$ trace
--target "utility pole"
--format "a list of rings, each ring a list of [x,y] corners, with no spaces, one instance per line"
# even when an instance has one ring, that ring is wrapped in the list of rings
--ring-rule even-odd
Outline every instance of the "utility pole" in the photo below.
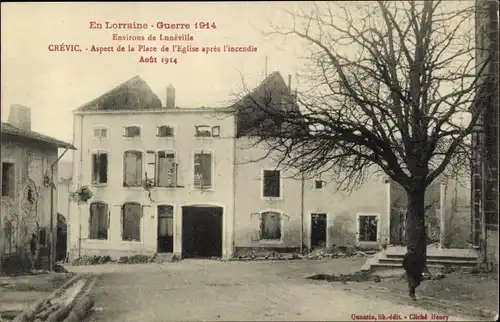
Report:
[[[265,59],[265,78],[267,78],[268,74],[268,56],[266,56]]]

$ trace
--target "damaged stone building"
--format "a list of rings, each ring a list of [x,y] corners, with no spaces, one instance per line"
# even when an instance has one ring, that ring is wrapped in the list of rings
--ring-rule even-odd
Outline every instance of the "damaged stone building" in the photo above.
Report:
[[[68,248],[73,258],[85,255],[108,255],[114,258],[136,254],[170,253],[182,257],[231,257],[243,255],[249,252],[298,251],[326,245],[354,245],[373,249],[388,238],[390,205],[388,184],[384,178],[373,175],[357,190],[350,193],[337,191],[333,184],[321,178],[292,179],[287,171],[279,169],[271,157],[252,163],[266,151],[266,147],[252,144],[253,138],[245,134],[243,119],[250,116],[235,112],[234,106],[226,108],[183,108],[176,105],[175,90],[171,85],[167,86],[165,107],[141,77],[136,76],[74,111],[74,143],[72,192],[88,188],[92,196],[88,201],[77,200],[71,201],[68,229]],[[275,89],[290,94],[290,87],[276,71],[265,79],[255,90]]]
[[[2,177],[1,182],[2,190],[0,220],[0,273],[7,274],[28,270],[34,268],[48,268],[51,255],[51,244],[55,244],[57,236],[55,232],[56,222],[57,194],[53,183],[57,177],[59,154],[59,149],[67,150],[74,149],[73,145],[39,133],[31,131],[31,110],[27,107],[19,105],[11,105],[8,123],[2,122],[1,131],[1,163]],[[50,239],[51,231],[54,237]]]

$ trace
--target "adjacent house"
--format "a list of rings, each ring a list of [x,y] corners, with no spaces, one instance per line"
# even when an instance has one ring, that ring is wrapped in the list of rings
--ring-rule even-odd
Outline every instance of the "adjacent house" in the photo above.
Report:
[[[500,202],[499,197],[499,163],[500,145],[499,141],[500,131],[500,102],[499,98],[500,92],[499,46],[500,42],[499,33],[499,5],[497,1],[481,0],[476,0],[476,14],[475,18],[476,36],[476,62],[483,62],[488,59],[486,67],[481,73],[479,67],[477,72],[481,76],[480,81],[485,85],[476,94],[476,99],[472,109],[481,109],[481,115],[478,121],[477,130],[472,137],[472,200],[471,233],[473,245],[482,252],[482,260],[495,261],[498,266],[498,219]]]
[[[71,202],[68,222],[69,238],[68,250],[73,257],[88,255],[108,255],[112,257],[136,254],[172,253],[184,257],[233,257],[252,251],[287,251],[313,248],[319,245],[357,245],[361,247],[375,247],[389,236],[389,185],[384,178],[373,175],[361,188],[351,194],[337,191],[334,185],[321,178],[293,179],[270,158],[255,162],[248,162],[265,152],[266,147],[251,145],[253,138],[245,134],[243,119],[252,116],[236,113],[234,106],[226,108],[181,108],[176,105],[175,90],[170,84],[166,89],[166,107],[140,77],[136,76],[74,111],[74,143],[72,192],[85,187],[91,190],[92,198],[86,202],[76,199]],[[273,73],[256,89],[277,89],[291,92],[279,73]]]
[[[45,267],[49,266],[51,254],[54,255],[54,246],[56,237],[51,238],[51,233],[55,231],[56,221],[57,194],[54,190],[54,182],[57,178],[58,166],[57,167],[59,149],[75,149],[72,145],[39,133],[31,131],[31,112],[29,108],[19,105],[11,105],[8,123],[2,122],[1,130],[2,190],[0,220],[0,272],[8,274],[26,270],[36,267]]]

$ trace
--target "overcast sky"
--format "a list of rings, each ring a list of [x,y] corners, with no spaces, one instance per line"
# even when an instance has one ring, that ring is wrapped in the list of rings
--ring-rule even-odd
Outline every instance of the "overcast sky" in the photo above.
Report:
[[[21,104],[32,108],[32,130],[72,142],[72,110],[139,74],[165,104],[166,86],[171,82],[176,89],[176,104],[181,107],[218,106],[233,98],[231,94],[241,88],[240,71],[252,87],[264,79],[266,55],[268,59],[268,73],[279,70],[285,79],[288,74],[295,74],[300,68],[300,63],[289,44],[285,47],[283,42],[263,37],[261,31],[269,26],[268,20],[282,14],[281,8],[293,8],[294,3],[238,3],[58,3],[2,3],[1,54],[2,63],[1,84],[2,119],[7,120],[10,104]],[[155,24],[159,21],[173,23],[215,22],[217,30],[187,30],[194,38],[194,42],[185,42],[197,46],[242,46],[253,45],[257,47],[257,53],[194,53],[178,56],[178,65],[148,64],[138,63],[139,53],[50,52],[47,47],[51,44],[78,44],[83,47],[118,45],[111,37],[115,33],[122,35],[183,34],[187,32],[152,29],[138,31],[89,29],[89,21],[135,22]]]

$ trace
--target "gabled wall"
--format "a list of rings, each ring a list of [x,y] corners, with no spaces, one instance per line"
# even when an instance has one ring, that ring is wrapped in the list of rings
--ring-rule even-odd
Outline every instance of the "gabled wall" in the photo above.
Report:
[[[78,149],[73,156],[73,192],[82,186],[89,186],[93,193],[93,198],[86,203],[72,202],[70,217],[70,242],[68,246],[73,257],[88,255],[109,255],[113,257],[136,254],[154,254],[157,249],[157,206],[162,204],[174,206],[174,253],[180,255],[182,251],[182,206],[191,205],[213,205],[223,207],[224,235],[223,251],[225,256],[230,256],[232,251],[233,181],[233,172],[235,120],[232,115],[205,110],[164,109],[156,112],[138,111],[133,112],[93,113],[74,116],[74,142]],[[144,152],[151,150],[155,151],[169,149],[176,151],[179,177],[178,184],[184,187],[168,188],[152,188],[150,197],[143,187],[123,187],[123,153],[130,148]],[[143,207],[143,212],[140,242],[126,242],[121,240],[121,206],[126,202],[139,202]],[[106,202],[110,213],[108,240],[89,240],[89,204],[95,201]],[[214,189],[200,191],[194,187],[194,151],[213,152]],[[92,168],[91,154],[96,151],[104,151],[108,153],[108,184],[95,187],[91,182]],[[195,125],[203,125],[220,126],[220,136],[212,138],[195,137]],[[141,138],[124,138],[124,126],[137,125],[142,127]],[[157,137],[157,127],[163,125],[174,126],[174,138],[165,138]],[[108,129],[108,137],[105,139],[93,138],[93,128],[98,125],[105,125]],[[145,160],[143,155],[143,166],[145,170]]]

